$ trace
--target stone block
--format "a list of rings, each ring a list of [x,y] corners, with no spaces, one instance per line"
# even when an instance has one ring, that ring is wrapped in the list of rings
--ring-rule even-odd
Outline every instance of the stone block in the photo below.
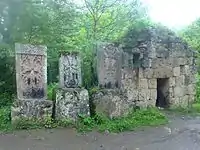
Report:
[[[87,90],[86,89],[76,88],[62,88],[58,89],[57,88],[56,95],[55,110],[57,119],[70,119],[75,121],[77,118],[79,114],[85,115],[88,116],[90,115],[89,102],[89,95]]]
[[[139,88],[142,89],[148,89],[148,80],[146,79],[139,79]]]
[[[144,77],[145,78],[149,78],[147,79],[153,78],[153,69],[149,68],[144,69],[144,73],[143,71],[144,75],[143,73]]]
[[[32,118],[36,119],[34,118],[40,119],[44,119],[48,117],[52,117],[53,106],[53,102],[49,100],[30,100],[22,100],[16,99],[11,107],[11,113],[12,123],[16,123],[14,122],[20,120],[20,118],[32,119]]]
[[[157,96],[157,89],[150,89],[150,98],[151,100],[156,102]],[[154,106],[155,106],[155,105],[154,104]]]
[[[187,95],[190,97],[188,98],[190,103],[193,103],[195,100],[195,95]]]
[[[178,86],[183,86],[185,83],[185,76],[184,75],[180,75],[180,76],[175,77],[175,85]]]
[[[175,87],[174,88],[174,97],[180,97],[185,95],[185,88],[183,87],[177,86]]]
[[[140,68],[138,69],[139,73],[139,78],[144,78],[143,72],[144,74],[143,69],[144,68]]]
[[[173,70],[173,76],[174,76],[177,77],[175,76],[180,76],[180,67],[174,67]]]
[[[156,89],[157,87],[157,79],[149,79],[148,82],[148,88],[151,89]]]
[[[185,78],[185,85],[195,84],[196,82],[196,80],[195,75],[191,74],[190,75],[186,75]]]
[[[187,95],[195,95],[196,91],[195,88],[195,84],[191,84],[187,86],[186,85],[186,90],[185,90]]]
[[[150,99],[150,90],[148,89],[140,89],[138,94],[139,96],[139,101],[146,101]]]
[[[165,66],[167,67],[164,67],[153,69],[153,78],[168,78],[172,76],[173,76],[173,72],[172,68]]]
[[[189,95],[186,95],[180,98],[180,106],[185,107],[189,106]]]
[[[138,97],[138,90],[135,90],[131,89],[133,90],[128,90],[127,93],[128,101],[130,102],[134,102],[138,100],[139,100]]]
[[[169,87],[171,87],[175,86],[176,81],[175,83],[175,77],[170,77],[169,80]]]
[[[180,66],[180,71],[181,75],[189,75],[190,73],[190,66],[188,65],[184,65]]]
[[[172,87],[170,87],[169,90],[169,98],[173,98],[174,96],[174,91]]]
[[[179,97],[175,97],[170,99],[169,100],[170,106],[179,106],[180,100],[180,98]]]
[[[95,107],[95,112],[97,113],[101,113],[111,118],[115,117],[119,117],[128,114],[129,110],[129,108],[134,108],[132,107],[136,105],[135,104],[132,100],[130,103],[128,103],[127,96],[124,96],[124,93],[121,91],[117,89],[103,89],[105,90],[101,90],[93,94],[91,97],[92,102]]]

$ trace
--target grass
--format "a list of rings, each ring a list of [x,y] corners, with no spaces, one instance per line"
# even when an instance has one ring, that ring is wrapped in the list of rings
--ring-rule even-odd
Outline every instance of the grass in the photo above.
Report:
[[[117,118],[111,120],[103,115],[99,114],[98,114],[93,117],[86,117],[82,115],[79,115],[79,118],[77,122],[73,122],[69,120],[56,121],[51,119],[52,118],[48,118],[44,120],[32,119],[27,119],[23,118],[19,120],[16,124],[11,125],[10,116],[10,109],[8,108],[3,108],[1,109],[0,110],[0,130],[4,132],[5,131],[9,131],[25,129],[34,129],[47,128],[68,127],[72,127],[76,128],[79,132],[83,132],[95,130],[101,131],[118,132],[133,130],[140,127],[149,126],[156,126],[164,124],[166,124],[168,121],[164,114],[162,113],[158,110],[154,108],[150,108],[146,110],[138,110],[130,113],[126,116],[125,117]]]
[[[186,108],[181,107],[177,107],[171,108],[166,111],[169,113],[173,113],[181,115],[186,115],[195,116],[200,115],[200,103],[195,103],[193,104],[189,107],[184,107]]]

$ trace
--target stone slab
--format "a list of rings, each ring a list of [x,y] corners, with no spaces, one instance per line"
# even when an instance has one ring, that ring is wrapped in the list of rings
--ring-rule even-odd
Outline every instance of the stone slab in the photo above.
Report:
[[[61,89],[57,89],[56,94],[55,111],[56,115],[55,113],[57,119],[66,119],[77,120],[79,114],[80,115],[90,116],[89,99],[89,94],[87,90],[86,89],[78,88],[64,88],[66,89],[59,88]]]
[[[130,106],[132,109],[135,105],[134,99],[134,96],[126,95],[125,93],[117,89],[103,89],[97,92],[92,95],[92,103],[94,104],[95,108],[94,112],[95,111],[97,113],[103,114],[109,117],[109,118],[113,118],[122,116],[128,114]],[[126,96],[129,96],[130,99],[128,101],[128,97]]]
[[[49,100],[21,100],[17,99],[17,101],[16,99],[11,107],[11,114],[12,122],[14,122],[21,118],[25,118],[29,119],[33,118],[42,119],[48,117],[52,117],[53,106],[53,102]]]

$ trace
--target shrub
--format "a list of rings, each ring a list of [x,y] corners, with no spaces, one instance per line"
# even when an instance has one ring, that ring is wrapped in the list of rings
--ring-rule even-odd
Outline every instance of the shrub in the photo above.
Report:
[[[14,96],[12,94],[8,93],[3,93],[1,94],[0,95],[0,108],[2,108],[6,106],[11,106],[12,102],[13,102]]]
[[[11,120],[10,113],[11,115],[10,107],[3,107],[5,108],[1,108],[0,111],[0,130],[3,131],[7,131],[11,129]]]

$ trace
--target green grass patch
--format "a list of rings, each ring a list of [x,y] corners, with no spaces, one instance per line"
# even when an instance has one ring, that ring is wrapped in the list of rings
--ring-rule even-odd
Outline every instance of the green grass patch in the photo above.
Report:
[[[95,130],[101,131],[118,132],[127,131],[146,126],[156,126],[164,124],[166,124],[168,121],[164,114],[162,113],[158,110],[154,108],[150,108],[146,110],[140,110],[134,111],[123,117],[112,119],[112,120],[105,116],[101,114],[98,114],[93,117],[86,117],[82,115],[79,115],[79,118],[76,123],[70,120],[65,120],[59,121],[48,118],[40,120],[35,118],[30,119],[22,118],[13,124],[11,126],[10,113],[10,109],[8,108],[3,108],[1,109],[0,110],[0,130],[3,131],[8,131],[26,129],[36,129],[47,128],[68,127],[73,127],[77,129],[78,131],[83,132]]]
[[[121,132],[126,131],[133,130],[140,127],[149,126],[156,126],[166,124],[168,121],[165,115],[162,113],[157,109],[153,108],[150,108],[146,110],[140,110],[134,111],[128,114],[127,116],[113,119],[111,120],[106,117],[103,115],[97,115],[93,118],[89,117],[85,118],[86,117],[82,117],[79,123],[78,129],[82,131],[89,131],[95,128],[96,129],[100,131],[104,131],[108,130],[110,132]]]

